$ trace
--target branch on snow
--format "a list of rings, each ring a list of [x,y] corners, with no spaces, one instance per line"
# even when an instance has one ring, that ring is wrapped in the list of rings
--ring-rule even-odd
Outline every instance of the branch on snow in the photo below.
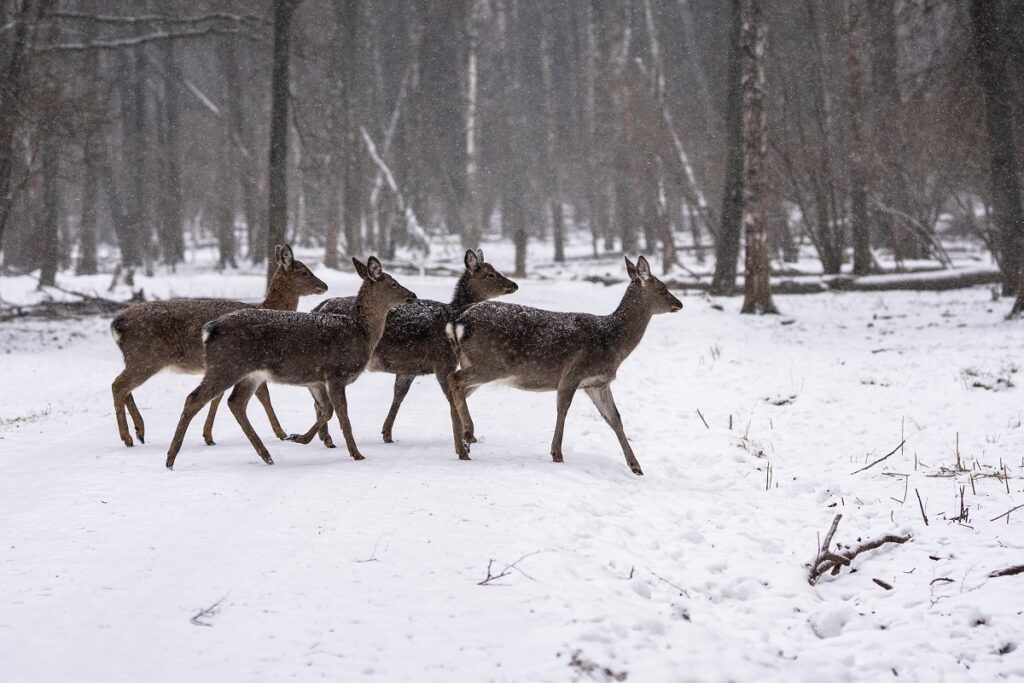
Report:
[[[837,514],[833,520],[831,527],[820,547],[817,555],[810,569],[809,578],[810,585],[814,585],[822,575],[830,571],[832,575],[837,575],[843,566],[849,566],[854,558],[860,554],[880,547],[889,543],[901,544],[909,541],[911,537],[909,534],[900,536],[889,534],[841,552],[832,552],[829,548],[843,514]]]

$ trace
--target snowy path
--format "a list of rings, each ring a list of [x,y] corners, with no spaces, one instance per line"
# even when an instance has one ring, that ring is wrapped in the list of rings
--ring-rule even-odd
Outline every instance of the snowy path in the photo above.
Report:
[[[1024,510],[994,523],[988,520],[1022,502],[1024,438],[1020,387],[990,391],[970,385],[1017,379],[1024,327],[1003,322],[985,290],[934,294],[841,295],[780,298],[785,317],[759,319],[713,309],[709,300],[689,296],[681,313],[657,317],[613,387],[645,477],[630,475],[611,432],[582,394],[568,414],[564,465],[551,464],[547,451],[554,420],[554,396],[487,386],[470,399],[481,438],[469,463],[455,460],[449,439],[448,410],[432,377],[417,380],[395,425],[396,444],[381,444],[378,431],[390,400],[391,376],[366,374],[350,390],[352,419],[365,462],[352,462],[343,451],[274,441],[257,403],[249,411],[278,465],[263,466],[225,409],[214,430],[219,446],[203,447],[197,420],[171,473],[162,468],[167,442],[193,377],[162,374],[136,392],[147,426],[148,443],[128,451],[118,442],[108,393],[121,362],[101,320],[0,328],[0,377],[0,654],[5,680],[247,680],[314,679],[521,681],[610,680],[604,668],[635,681],[821,680],[991,680],[1024,676],[1024,576],[988,579],[988,571],[1024,562]],[[806,566],[836,511],[845,515],[835,540],[846,542],[906,529],[915,540],[864,555],[848,570],[809,587]],[[524,282],[513,302],[603,312],[612,310],[622,290],[581,283]],[[292,387],[270,388],[286,430],[309,426],[312,416],[308,395]],[[1004,463],[1011,479],[928,476],[954,466],[957,432],[962,463],[991,475]],[[421,296],[446,297],[447,282],[406,278]],[[490,558],[496,571],[528,554],[507,577],[480,587]],[[898,445],[903,425],[906,448],[865,473],[850,473]],[[970,526],[954,524],[963,484]],[[334,276],[331,295],[347,293],[353,278]],[[191,624],[190,617],[223,598],[218,611]],[[918,489],[931,523],[925,527],[914,493]]]

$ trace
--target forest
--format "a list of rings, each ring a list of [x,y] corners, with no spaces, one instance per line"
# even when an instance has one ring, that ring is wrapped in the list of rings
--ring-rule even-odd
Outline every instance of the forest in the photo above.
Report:
[[[0,113],[0,244],[3,273],[37,272],[46,285],[59,273],[174,269],[196,248],[215,246],[220,269],[266,262],[268,250],[287,239],[321,252],[327,268],[368,253],[416,262],[440,240],[472,247],[490,238],[515,244],[515,273],[527,273],[527,244],[540,242],[555,263],[566,260],[566,243],[590,245],[577,256],[646,252],[664,273],[703,271],[705,287],[715,294],[734,294],[741,246],[745,272],[783,272],[806,249],[825,275],[877,273],[950,266],[958,249],[984,250],[1001,270],[1002,295],[1015,295],[1024,239],[1020,163],[1024,133],[1024,5],[1006,0],[729,0],[643,0],[548,3],[507,0],[456,0],[441,3],[277,0],[155,3],[136,0],[7,0],[2,8]]]

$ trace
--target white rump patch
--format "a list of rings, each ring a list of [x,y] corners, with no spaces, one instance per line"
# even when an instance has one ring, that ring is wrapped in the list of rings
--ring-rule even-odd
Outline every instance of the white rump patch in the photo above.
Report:
[[[115,343],[119,344],[122,336],[123,335],[112,326],[111,325],[110,331],[112,336]]]
[[[461,342],[464,336],[465,331],[465,327],[462,323],[455,326],[455,333],[457,341]]]
[[[210,331],[204,327],[202,331],[202,340],[204,344],[206,343],[210,335]]]

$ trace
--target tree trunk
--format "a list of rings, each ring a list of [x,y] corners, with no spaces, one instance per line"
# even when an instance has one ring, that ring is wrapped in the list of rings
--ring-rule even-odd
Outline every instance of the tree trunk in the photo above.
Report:
[[[862,119],[860,48],[859,36],[860,28],[860,0],[846,0],[845,5],[846,20],[845,25],[847,56],[848,122],[849,148],[848,171],[850,186],[851,218],[851,230],[854,244],[853,271],[855,275],[868,275],[872,269],[872,256],[870,246],[870,227],[868,221],[867,198],[867,184]]]
[[[47,138],[42,142],[41,159],[41,173],[43,177],[43,203],[37,247],[39,256],[38,260],[40,268],[39,287],[56,285],[55,278],[58,267],[59,251],[59,217],[60,213],[58,183],[59,172],[58,143],[54,131],[46,131]]]
[[[184,260],[184,238],[183,203],[181,185],[180,141],[181,121],[179,96],[182,78],[175,55],[173,41],[167,40],[161,42],[163,66],[167,75],[164,81],[165,144],[163,150],[162,179],[160,191],[161,202],[162,244],[164,262],[172,266]],[[226,176],[226,183],[232,176]]]
[[[270,137],[268,191],[268,224],[266,254],[273,254],[275,246],[287,242],[287,192],[289,79],[290,43],[291,24],[295,9],[301,0],[274,0],[274,27],[271,122]],[[267,258],[267,284],[278,267],[273,258]]]
[[[468,40],[466,76],[466,194],[466,208],[465,229],[463,233],[463,247],[475,249],[479,246],[483,229],[483,208],[481,195],[479,171],[480,167],[478,137],[478,36],[476,21],[480,4],[479,0],[470,0],[467,15],[467,26]]]
[[[97,143],[95,133],[89,131],[83,152],[83,173],[81,211],[79,229],[79,260],[74,271],[79,275],[89,275],[96,274],[98,269],[97,260],[97,214],[98,192],[97,164],[95,147]]]
[[[143,76],[144,68],[143,47],[134,47],[130,54],[125,54],[121,62],[126,81],[121,93],[122,123],[124,131],[124,175],[128,189],[124,199],[125,215],[127,222],[126,228],[132,236],[133,246],[128,254],[122,254],[122,264],[130,266],[139,265],[140,259],[148,273],[151,269],[150,234],[147,213],[147,191],[148,187],[147,174],[145,131],[146,121],[146,88]]]
[[[363,252],[361,217],[361,186],[359,174],[362,143],[358,131],[357,111],[359,100],[356,92],[358,48],[357,42],[358,36],[359,0],[346,0],[339,10],[339,17],[343,32],[342,47],[343,70],[342,85],[342,108],[344,119],[344,188],[343,225],[346,253],[350,256],[358,256]]]
[[[722,203],[722,218],[715,245],[715,270],[710,290],[713,295],[732,295],[735,291],[741,226],[744,210],[744,173],[743,164],[744,154],[742,94],[741,90],[743,54],[742,35],[742,0],[732,0],[731,5],[732,22],[727,80],[725,118],[727,157]]]
[[[1008,57],[1006,43],[1010,36],[1004,35],[1005,24],[999,15],[998,4],[989,0],[972,0],[970,10],[972,29],[972,43],[985,100],[987,134],[994,217],[1000,232],[1000,266],[1003,273],[1003,296],[1018,296],[1010,315],[1017,316],[1024,308],[1024,287],[1020,287],[1022,252],[1024,248],[1024,220],[1017,169],[1013,114],[1011,103],[1011,83],[1006,68]]]
[[[770,279],[770,257],[768,224],[769,204],[766,179],[767,137],[766,131],[767,123],[765,92],[766,25],[761,0],[742,0],[742,36],[741,43],[743,48],[742,89],[744,159],[744,219],[746,256],[745,263],[745,296],[741,313],[778,313],[771,296]]]
[[[5,228],[13,199],[12,178],[15,152],[14,137],[21,118],[22,92],[26,85],[31,33],[52,0],[24,0],[21,9],[13,19],[12,37],[8,53],[8,58],[0,75],[0,157],[0,253],[3,249]]]
[[[553,26],[555,20],[552,14],[555,10],[554,4],[542,3],[541,12],[542,27],[541,42],[542,75],[544,96],[544,124],[545,130],[544,155],[548,202],[550,207],[554,253],[554,262],[565,262],[564,239],[564,214],[560,186],[560,179],[555,98],[552,69],[554,32]]]

